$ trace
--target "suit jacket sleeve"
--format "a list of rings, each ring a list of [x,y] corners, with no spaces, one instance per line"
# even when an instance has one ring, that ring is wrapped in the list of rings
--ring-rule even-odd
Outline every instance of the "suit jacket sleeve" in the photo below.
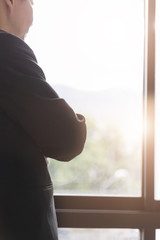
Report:
[[[62,161],[66,161],[70,160],[79,154],[80,154],[83,149],[86,138],[86,127],[85,120],[83,116],[74,112],[72,108],[68,105],[64,99],[60,98],[50,85],[45,81],[45,77],[43,71],[38,65],[33,52],[22,40],[10,34],[5,33],[0,33],[0,109],[3,111],[18,124],[25,129],[26,133],[31,136],[31,137],[39,149],[46,157],[50,157]]]

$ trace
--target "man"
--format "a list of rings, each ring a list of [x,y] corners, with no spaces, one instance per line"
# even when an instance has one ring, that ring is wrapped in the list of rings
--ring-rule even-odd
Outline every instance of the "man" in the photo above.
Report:
[[[58,240],[56,216],[53,199],[53,188],[45,159],[49,157],[62,161],[68,161],[80,154],[83,149],[86,137],[86,128],[84,116],[75,113],[65,101],[61,99],[45,80],[44,74],[42,70],[38,65],[34,54],[27,44],[23,41],[33,21],[33,0],[0,0],[0,240]]]

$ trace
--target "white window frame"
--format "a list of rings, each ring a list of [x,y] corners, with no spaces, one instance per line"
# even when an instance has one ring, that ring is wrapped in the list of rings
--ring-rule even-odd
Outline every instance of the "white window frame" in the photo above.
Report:
[[[143,118],[144,122],[143,147],[143,154],[142,158],[143,162],[142,171],[142,197],[115,197],[87,195],[55,195],[55,200],[58,222],[59,228],[128,228],[139,229],[141,233],[141,240],[155,240],[155,230],[160,228],[160,201],[154,200],[154,161],[155,117],[155,27],[155,16],[156,0],[145,0],[145,35],[144,40],[145,44],[144,55],[144,85],[143,104],[144,108]]]

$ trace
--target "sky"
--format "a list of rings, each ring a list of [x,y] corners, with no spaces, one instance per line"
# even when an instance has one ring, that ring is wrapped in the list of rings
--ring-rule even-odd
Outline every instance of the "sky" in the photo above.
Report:
[[[143,0],[111,0],[44,0],[34,0],[34,22],[26,39],[26,41],[34,51],[37,57],[39,64],[44,71],[48,82],[53,85],[56,84],[64,84],[76,88],[86,90],[98,90],[106,88],[130,88],[138,91],[142,89],[143,77],[144,21],[144,5]]]
[[[84,90],[96,91],[104,89],[119,89],[135,91],[140,100],[140,104],[136,108],[141,110],[143,89],[143,69],[144,47],[144,0],[63,0],[34,0],[34,23],[30,31],[26,40],[36,54],[39,64],[44,71],[48,82],[53,86],[57,84],[63,84],[73,88]],[[141,126],[141,115],[139,124],[134,124],[135,119],[128,121],[128,125],[120,123],[118,116],[115,121],[122,131],[129,139],[138,139],[137,135],[141,130],[135,126]],[[118,112],[119,109],[118,99],[115,95],[115,104]],[[137,114],[132,108],[127,116]],[[126,118],[123,122],[126,123]]]

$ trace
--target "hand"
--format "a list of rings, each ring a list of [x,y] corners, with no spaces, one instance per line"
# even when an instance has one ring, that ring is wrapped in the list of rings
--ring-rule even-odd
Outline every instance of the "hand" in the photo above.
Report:
[[[48,166],[49,162],[49,159],[48,158],[44,156],[45,160]]]

